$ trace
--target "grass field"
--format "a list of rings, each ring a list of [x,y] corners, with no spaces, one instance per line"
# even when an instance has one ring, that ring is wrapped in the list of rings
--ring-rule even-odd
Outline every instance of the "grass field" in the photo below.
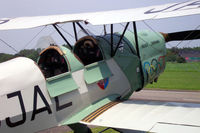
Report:
[[[96,128],[91,128],[92,132],[93,133],[98,133],[103,130],[107,128],[105,127],[94,127]],[[104,132],[102,133],[120,133],[118,132],[113,130],[113,129],[109,129]],[[66,133],[75,133],[72,131],[68,132]]]
[[[186,90],[200,90],[200,62],[186,63],[170,63],[168,62],[166,66],[165,72],[161,74],[159,78],[157,83],[147,85],[145,88],[156,88],[163,89]]]

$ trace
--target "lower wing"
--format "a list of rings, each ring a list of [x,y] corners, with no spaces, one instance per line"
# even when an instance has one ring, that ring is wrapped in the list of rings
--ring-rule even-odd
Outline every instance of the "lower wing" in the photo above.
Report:
[[[164,133],[166,132],[169,133],[177,132],[186,133],[190,132],[195,133],[200,133],[200,121],[199,117],[200,111],[200,104],[189,103],[167,102],[153,101],[129,100],[122,102],[110,102],[103,106],[84,118],[79,122],[81,123],[89,125],[103,126],[115,128],[144,131]]]

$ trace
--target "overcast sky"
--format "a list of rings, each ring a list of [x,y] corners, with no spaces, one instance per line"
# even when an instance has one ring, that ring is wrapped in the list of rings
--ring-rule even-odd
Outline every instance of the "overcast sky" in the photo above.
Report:
[[[185,0],[122,0],[63,0],[1,0],[0,11],[0,18],[9,18],[26,16],[53,15],[57,14],[76,13],[89,12],[109,10],[123,9],[141,7],[153,5],[157,5],[169,3],[180,2],[187,1]],[[0,38],[16,49],[18,51],[25,48],[35,48],[38,39],[42,36],[46,36],[51,34],[58,44],[62,44],[64,43],[57,33],[53,30],[52,26],[49,26],[44,29],[41,27],[30,29],[22,30],[18,30],[0,31]],[[152,20],[144,21],[147,23],[156,31],[167,32],[171,32],[195,29],[199,25],[200,19],[200,15],[189,16],[183,17],[173,18],[158,20]],[[0,53],[16,53],[13,50],[0,41]],[[200,46],[199,40],[195,41],[189,42],[179,44],[179,47]],[[137,25],[139,30],[148,29],[148,27],[142,22],[138,22]],[[91,27],[90,25],[90,30],[95,33],[101,33],[102,29],[99,27]],[[62,27],[70,33],[73,30],[68,27],[71,27],[71,24],[66,24]],[[167,44],[167,47],[176,46],[178,42]],[[117,30],[123,29],[119,24],[115,25]],[[43,31],[34,39],[33,39],[36,34],[43,29]],[[68,35],[66,33],[68,39],[73,43],[73,39]]]

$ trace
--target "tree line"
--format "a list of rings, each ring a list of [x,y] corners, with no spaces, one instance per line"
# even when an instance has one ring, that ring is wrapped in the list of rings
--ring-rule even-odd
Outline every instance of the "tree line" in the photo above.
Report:
[[[26,49],[22,50],[18,53],[13,55],[12,54],[0,53],[0,63],[14,58],[17,57],[27,57],[35,61],[37,61],[38,56],[39,58],[39,52],[40,54],[41,50],[40,48],[36,49]],[[180,51],[199,51],[200,53],[200,47],[190,48],[178,48],[172,47],[174,48],[167,49],[167,53],[166,60],[169,62],[173,62],[184,63],[186,62],[185,58],[184,58],[179,55]]]
[[[40,54],[41,50],[40,48],[36,49],[26,49],[22,50],[18,53],[16,54],[12,54],[0,53],[0,63],[14,58],[19,57],[26,57],[31,59],[35,61],[37,61],[38,56],[39,58],[39,52]]]
[[[188,48],[182,48],[172,47],[174,48],[167,49],[167,54],[166,58],[167,62],[173,62],[182,63],[186,63],[186,62],[185,58],[180,55],[181,52],[188,52],[186,51],[197,52],[195,51],[200,52],[200,47]]]

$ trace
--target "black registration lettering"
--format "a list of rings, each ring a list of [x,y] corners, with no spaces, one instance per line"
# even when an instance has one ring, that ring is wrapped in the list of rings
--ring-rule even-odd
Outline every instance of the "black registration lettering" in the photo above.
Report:
[[[72,102],[67,103],[62,105],[60,105],[59,100],[59,98],[57,97],[55,97],[56,107],[56,111],[59,111],[64,109],[65,108],[72,106]]]
[[[179,4],[175,4],[167,7],[163,9],[157,10],[155,10],[155,8],[149,10],[143,13],[146,14],[150,14],[155,13],[162,12],[167,10],[180,4],[179,2]]]
[[[50,106],[44,96],[42,92],[39,87],[40,86],[35,86],[34,89],[34,99],[33,108],[33,112],[31,120],[32,122],[35,118],[36,114],[38,114],[42,112],[47,111],[49,115],[50,114],[52,113]],[[44,107],[37,109],[37,97],[38,93],[45,105]]]
[[[180,10],[186,8],[195,9],[196,8],[200,8],[200,1],[197,1],[193,2],[189,4],[183,6],[175,9],[172,11]]]
[[[18,126],[22,124],[26,121],[26,114],[25,107],[23,101],[22,96],[20,91],[16,91],[18,92],[11,93],[7,95],[7,98],[11,98],[17,96],[19,100],[22,113],[22,120],[15,122],[11,122],[10,117],[8,117],[6,118],[6,122],[9,127],[14,127]]]
[[[3,24],[8,22],[10,20],[0,20],[0,24]]]

